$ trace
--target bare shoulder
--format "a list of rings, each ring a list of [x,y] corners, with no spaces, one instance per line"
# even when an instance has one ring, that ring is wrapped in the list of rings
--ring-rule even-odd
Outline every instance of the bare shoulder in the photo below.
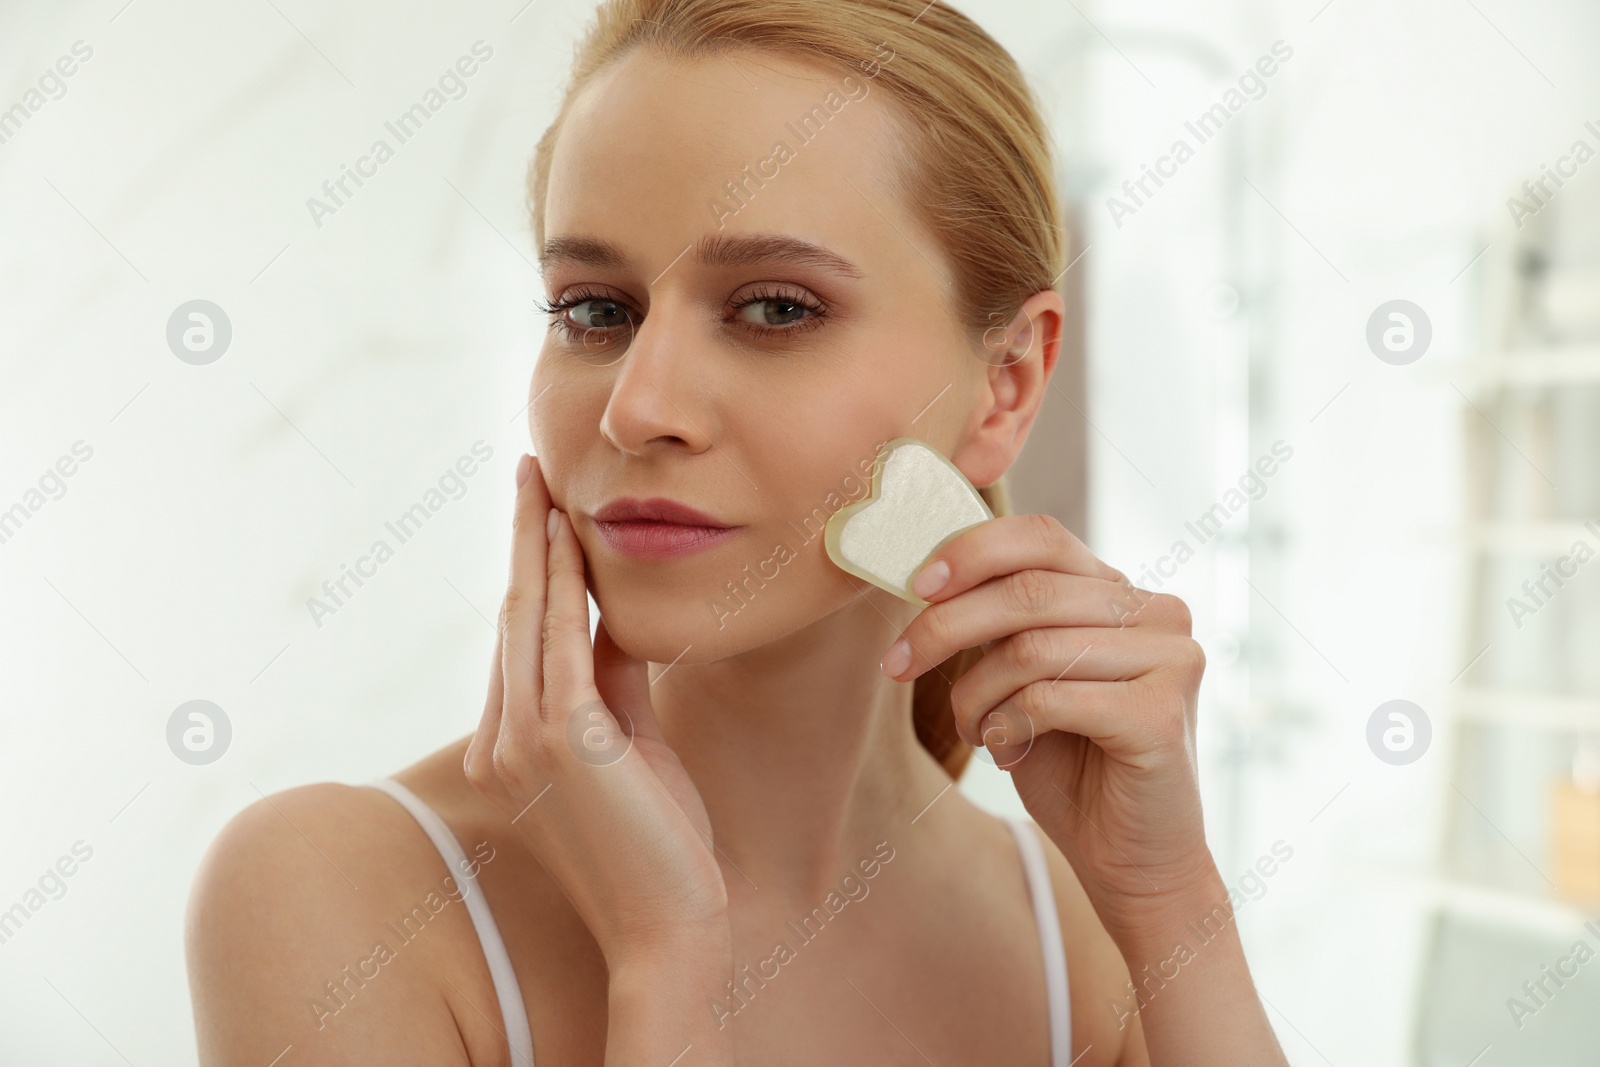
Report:
[[[1068,968],[1074,1056],[1092,1048],[1079,1067],[1129,1067],[1147,1064],[1143,1035],[1132,994],[1128,991],[1129,969],[1119,949],[1104,927],[1070,863],[1037,823],[1030,821],[1030,828],[1041,845],[1049,870]]]
[[[471,990],[474,976],[452,948],[473,935],[464,907],[451,908],[445,867],[410,814],[377,789],[322,782],[286,790],[252,801],[223,826],[199,866],[189,895],[184,941],[202,1065],[269,1064],[290,1048],[318,1063],[468,1064],[449,987],[438,985],[443,975]],[[463,926],[453,933],[419,936],[423,926]]]

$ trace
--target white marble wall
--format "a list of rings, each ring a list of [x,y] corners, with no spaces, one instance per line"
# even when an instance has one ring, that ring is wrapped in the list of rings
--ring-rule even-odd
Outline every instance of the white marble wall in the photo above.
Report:
[[[180,923],[193,867],[220,824],[259,795],[302,782],[381,775],[470,730],[478,717],[505,560],[512,467],[528,436],[519,411],[541,332],[521,182],[590,5],[560,0],[395,5],[112,1],[0,5],[0,110],[44,96],[0,148],[0,510],[24,502],[28,516],[0,547],[0,905],[16,902],[79,840],[93,853],[0,949],[0,1062],[153,1065],[193,1059]],[[962,5],[1011,46],[1045,93],[1087,226],[1090,347],[1091,548],[1130,574],[1151,563],[1276,439],[1295,449],[1248,518],[1259,560],[1225,537],[1205,547],[1167,586],[1190,600],[1213,666],[1203,713],[1206,803],[1218,857],[1230,882],[1281,837],[1295,853],[1240,922],[1293,1063],[1404,1064],[1418,911],[1364,871],[1417,863],[1431,840],[1436,769],[1379,765],[1360,733],[1371,707],[1395,695],[1428,702],[1462,666],[1452,640],[1454,571],[1429,553],[1427,536],[1455,518],[1457,396],[1424,372],[1474,353],[1477,254],[1509,193],[1600,116],[1593,62],[1598,20],[1580,0],[1297,4],[977,0]],[[1295,50],[1266,88],[1120,228],[1104,202],[1279,38]],[[305,602],[477,443],[493,455],[351,601],[316,626]],[[316,217],[306,204],[370,146],[480,40],[493,55],[334,212]],[[1379,363],[1362,342],[1371,309],[1400,296],[1430,310],[1436,355],[1408,369]],[[189,767],[167,749],[173,709],[198,698],[224,708],[234,734],[225,760]],[[229,348],[206,366],[176,359],[166,335],[176,308],[210,300],[232,324]],[[977,764],[962,787],[993,808],[1017,810],[1003,774]],[[81,41],[93,53],[57,84],[45,75]]]

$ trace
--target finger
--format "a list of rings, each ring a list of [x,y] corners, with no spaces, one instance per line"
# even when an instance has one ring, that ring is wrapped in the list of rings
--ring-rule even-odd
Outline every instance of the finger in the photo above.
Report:
[[[1026,686],[1038,681],[1053,684],[1066,680],[1081,681],[1123,682],[1141,678],[1186,655],[1179,643],[1189,639],[1114,629],[1076,627],[1029,629],[1002,640],[952,685],[950,699],[958,733],[971,744],[979,744],[979,728],[985,715]]]
[[[1053,730],[1083,736],[1113,756],[1121,758],[1162,750],[1179,738],[1183,723],[1182,716],[1162,714],[1153,689],[1143,682],[1114,682],[1064,679],[1053,683],[1048,680],[1032,682],[1007,697],[980,721],[973,737],[991,750],[1002,769],[1010,769],[1041,735]]]
[[[582,550],[568,517],[552,508],[553,536],[547,555],[548,588],[543,627],[543,697],[540,713],[543,723],[561,725],[567,712],[590,700],[600,700],[594,677],[594,653],[590,638],[588,605]]]
[[[541,636],[547,593],[547,557],[546,518],[551,504],[537,458],[524,457],[528,470],[526,481],[520,486],[514,510],[509,585],[502,609],[502,667],[505,703],[514,709],[538,708],[542,689]]]
[[[596,685],[602,700],[618,721],[624,731],[635,737],[664,740],[653,712],[647,662],[627,654],[613,639],[603,615],[597,620],[594,644],[594,665]]]
[[[912,656],[903,669],[891,675],[900,680],[910,680],[957,652],[1031,628],[1057,626],[1115,628],[1154,619],[1156,615],[1142,608],[1155,595],[1133,589],[1146,600],[1130,599],[1128,589],[1109,580],[1055,571],[1029,568],[993,578],[975,588],[924,609],[902,632]]]
[[[931,602],[944,601],[993,577],[1028,568],[1058,571],[1128,585],[1125,575],[1098,559],[1077,536],[1050,514],[1024,514],[997,517],[963,531],[932,553],[912,578],[913,592]],[[934,580],[947,567],[949,576],[937,590],[916,588],[918,579]]]
[[[464,768],[468,778],[475,780],[488,772],[493,751],[499,734],[504,704],[504,679],[502,663],[502,624],[496,626],[496,638],[491,662],[490,679],[484,710],[477,728],[464,755]]]

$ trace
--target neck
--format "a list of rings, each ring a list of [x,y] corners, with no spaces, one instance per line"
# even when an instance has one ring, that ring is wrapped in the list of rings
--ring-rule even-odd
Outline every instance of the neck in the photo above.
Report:
[[[913,682],[895,682],[879,670],[877,652],[886,649],[913,615],[902,601],[873,590],[811,626],[747,652],[707,664],[652,665],[652,705],[666,741],[676,751],[705,803],[731,893],[753,890],[807,901],[837,885],[843,874],[906,826],[949,782],[948,776],[916,740],[911,713]]]

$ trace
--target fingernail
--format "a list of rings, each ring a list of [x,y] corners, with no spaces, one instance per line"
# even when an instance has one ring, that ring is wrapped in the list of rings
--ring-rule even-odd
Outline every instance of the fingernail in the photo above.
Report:
[[[892,677],[901,673],[909,666],[911,658],[911,651],[908,641],[902,638],[892,646],[881,662],[881,669],[888,675]]]
[[[548,513],[547,522],[547,541],[553,542],[559,523],[559,513],[556,508],[552,507]]]
[[[532,455],[524,453],[520,459],[516,471],[516,484],[519,490],[525,485],[531,472]]]
[[[912,584],[913,592],[925,599],[935,594],[947,584],[951,574],[951,569],[948,563],[941,559],[921,569],[915,577]]]

